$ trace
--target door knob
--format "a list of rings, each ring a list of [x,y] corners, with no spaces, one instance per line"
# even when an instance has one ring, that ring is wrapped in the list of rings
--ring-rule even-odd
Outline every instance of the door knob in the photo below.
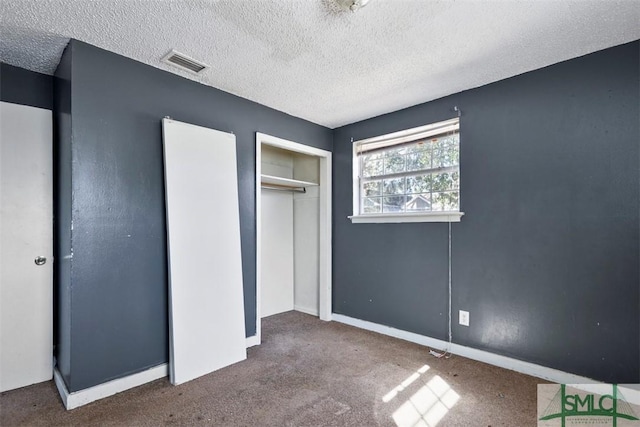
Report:
[[[46,257],[41,256],[37,256],[34,261],[36,265],[40,266],[45,264],[47,259],[46,258]]]

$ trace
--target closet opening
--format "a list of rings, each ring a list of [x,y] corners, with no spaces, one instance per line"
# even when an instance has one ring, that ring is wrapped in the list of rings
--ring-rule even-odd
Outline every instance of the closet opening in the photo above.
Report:
[[[331,152],[257,132],[256,140],[256,335],[247,339],[248,346],[261,344],[261,318],[292,310],[301,311],[327,321],[331,319]]]

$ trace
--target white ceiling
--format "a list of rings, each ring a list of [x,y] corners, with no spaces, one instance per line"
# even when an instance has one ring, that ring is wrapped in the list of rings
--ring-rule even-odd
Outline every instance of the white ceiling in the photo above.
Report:
[[[51,75],[69,38],[77,39],[331,128],[417,104],[640,38],[640,2],[608,0],[492,1],[468,0],[371,0],[366,7],[355,13],[338,11],[330,0],[1,0],[0,61]],[[159,60],[173,48],[212,66],[201,77],[182,72]]]

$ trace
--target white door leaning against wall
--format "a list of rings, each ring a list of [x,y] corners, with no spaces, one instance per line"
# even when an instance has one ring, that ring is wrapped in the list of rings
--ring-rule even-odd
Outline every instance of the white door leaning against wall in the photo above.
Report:
[[[0,392],[52,379],[52,325],[53,321],[52,250],[52,111],[32,107],[0,102]]]

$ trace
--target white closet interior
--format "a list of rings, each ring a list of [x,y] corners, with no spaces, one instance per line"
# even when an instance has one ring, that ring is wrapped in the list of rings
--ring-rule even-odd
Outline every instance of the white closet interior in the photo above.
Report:
[[[320,187],[320,159],[314,156],[295,152],[262,143],[261,154],[261,229],[262,234],[261,249],[261,283],[260,316],[265,317],[286,311],[295,310],[318,316],[319,307]]]

